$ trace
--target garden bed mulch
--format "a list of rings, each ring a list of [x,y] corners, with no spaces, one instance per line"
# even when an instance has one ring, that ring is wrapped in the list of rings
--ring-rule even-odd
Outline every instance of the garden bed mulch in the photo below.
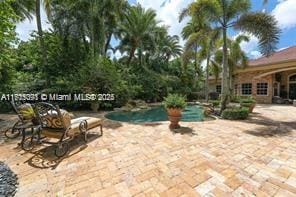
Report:
[[[11,196],[15,196],[17,190],[18,182],[18,178],[17,176],[4,162],[0,161],[0,196],[10,197]]]

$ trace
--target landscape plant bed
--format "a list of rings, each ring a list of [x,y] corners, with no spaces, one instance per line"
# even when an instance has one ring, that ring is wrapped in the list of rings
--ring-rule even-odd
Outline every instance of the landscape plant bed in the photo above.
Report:
[[[14,196],[16,193],[18,184],[18,180],[17,176],[4,162],[0,161],[0,196]]]

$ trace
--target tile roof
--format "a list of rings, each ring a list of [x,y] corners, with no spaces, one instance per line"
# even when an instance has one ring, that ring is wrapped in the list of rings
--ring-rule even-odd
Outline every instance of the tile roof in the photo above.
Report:
[[[292,46],[294,47],[290,47],[277,52],[268,57],[262,57],[254,60],[250,60],[248,63],[248,66],[252,67],[254,66],[258,66],[272,64],[283,62],[285,62],[295,60],[296,62],[296,46]]]

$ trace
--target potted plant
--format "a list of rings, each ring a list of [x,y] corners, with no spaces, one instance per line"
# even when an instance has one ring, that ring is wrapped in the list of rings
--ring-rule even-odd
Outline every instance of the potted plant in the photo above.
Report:
[[[94,101],[90,103],[92,105],[90,106],[93,112],[98,112],[99,106],[99,105],[98,101]]]
[[[249,109],[249,113],[252,113],[254,108],[255,108],[256,104],[256,101],[252,98],[249,98],[245,99],[241,99],[240,101],[240,105],[241,107],[245,107]]]
[[[166,109],[168,114],[168,118],[170,121],[170,129],[175,129],[180,127],[179,122],[181,119],[182,115],[182,111],[186,106],[186,102],[184,97],[180,95],[176,94],[169,94],[164,100],[163,104]]]

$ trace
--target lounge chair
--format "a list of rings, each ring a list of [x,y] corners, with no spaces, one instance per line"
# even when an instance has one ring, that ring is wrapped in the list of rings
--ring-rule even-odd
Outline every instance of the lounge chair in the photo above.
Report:
[[[25,103],[22,101],[18,101],[12,100],[11,103],[13,109],[18,116],[18,118],[11,128],[8,128],[4,133],[7,138],[12,139],[16,138],[20,135],[22,134],[22,139],[20,143],[20,144],[23,149],[23,143],[25,139],[26,135],[26,130],[30,129],[32,134],[40,129],[40,124],[38,120],[36,119],[36,115],[34,111],[34,105],[33,105],[29,103]]]
[[[98,127],[100,128],[100,136],[104,135],[103,134],[102,125],[102,120],[98,118],[88,117],[84,117],[73,119],[71,119],[70,114],[66,111],[60,109],[57,105],[55,106],[48,103],[39,103],[35,105],[35,110],[37,114],[38,118],[41,123],[41,136],[47,137],[39,142],[44,143],[52,144],[56,145],[55,154],[57,157],[61,157],[65,155],[69,150],[69,141],[75,137],[79,135],[83,135],[84,142],[87,142],[88,138],[88,131],[93,128]],[[33,146],[33,141],[29,139],[27,141],[28,147]],[[53,143],[50,139],[56,139]]]

